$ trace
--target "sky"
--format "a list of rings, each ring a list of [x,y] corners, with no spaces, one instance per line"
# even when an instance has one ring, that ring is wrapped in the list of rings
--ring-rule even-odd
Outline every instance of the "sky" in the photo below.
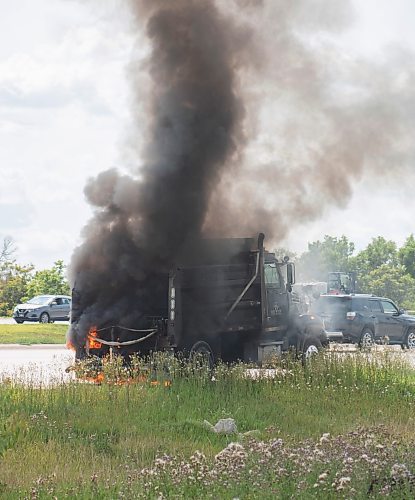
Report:
[[[128,65],[134,45],[128,11],[114,0],[93,4],[79,0],[18,0],[10,2],[3,1],[0,28],[0,239],[10,235],[17,247],[16,257],[19,263],[32,263],[39,269],[49,267],[59,258],[69,263],[73,250],[81,241],[81,230],[93,213],[84,198],[83,190],[88,178],[111,167],[124,168],[128,162],[124,151],[132,119],[129,110],[132,97],[127,81]],[[331,209],[320,219],[295,228],[282,245],[299,253],[306,250],[307,242],[323,238],[326,233],[336,237],[344,234],[362,250],[373,237],[380,235],[401,244],[410,233],[415,232],[415,199],[412,188],[402,178],[402,184],[364,178],[354,186],[354,193],[347,207]],[[355,27],[338,37],[337,43],[360,54],[376,57],[391,43],[415,49],[415,34],[413,28],[415,5],[412,0],[355,0]]]

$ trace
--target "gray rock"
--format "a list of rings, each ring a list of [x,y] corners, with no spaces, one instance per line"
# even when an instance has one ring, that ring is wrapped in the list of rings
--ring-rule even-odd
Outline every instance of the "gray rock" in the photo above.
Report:
[[[214,426],[207,421],[205,419],[205,425],[212,431],[218,434],[235,434],[239,431],[237,431],[237,427],[234,419],[230,418],[225,418],[227,419],[220,419]]]

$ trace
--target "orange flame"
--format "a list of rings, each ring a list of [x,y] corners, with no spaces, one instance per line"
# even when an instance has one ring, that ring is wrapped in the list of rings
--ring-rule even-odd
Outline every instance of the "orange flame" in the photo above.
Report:
[[[66,346],[67,349],[75,351],[76,349],[75,345],[69,340],[68,341],[67,339]]]
[[[173,381],[169,380],[164,380],[160,381],[156,380],[149,380],[147,376],[141,375],[137,377],[119,378],[113,379],[107,378],[104,372],[100,372],[93,376],[89,375],[77,374],[77,379],[81,382],[98,385],[102,384],[104,382],[109,385],[118,386],[132,385],[137,384],[144,383],[154,387],[161,386],[167,388],[171,387]]]
[[[101,384],[104,380],[104,375],[101,371],[100,373],[98,373],[96,377],[81,377],[82,380],[89,383],[96,384]]]
[[[98,349],[102,347],[102,344],[99,342],[95,340],[97,336],[97,328],[98,327],[94,326],[90,328],[88,336],[88,345],[89,349]]]

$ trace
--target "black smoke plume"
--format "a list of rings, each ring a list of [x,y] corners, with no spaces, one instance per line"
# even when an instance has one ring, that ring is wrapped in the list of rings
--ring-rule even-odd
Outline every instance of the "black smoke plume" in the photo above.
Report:
[[[84,243],[75,251],[71,266],[71,279],[78,293],[79,301],[73,313],[77,324],[70,330],[70,340],[77,345],[82,343],[91,323],[100,326],[110,321],[120,324],[138,326],[141,314],[158,314],[166,282],[160,281],[160,272],[166,272],[185,241],[201,235],[212,191],[220,179],[221,170],[243,139],[241,124],[244,112],[241,100],[236,96],[237,71],[243,60],[239,55],[250,36],[248,31],[238,28],[222,15],[212,0],[197,0],[131,1],[137,25],[145,26],[152,52],[145,66],[151,77],[151,85],[147,140],[142,156],[144,163],[135,177],[120,175],[115,169],[107,171],[90,180],[85,189],[86,198],[95,208],[95,215],[83,231]]]

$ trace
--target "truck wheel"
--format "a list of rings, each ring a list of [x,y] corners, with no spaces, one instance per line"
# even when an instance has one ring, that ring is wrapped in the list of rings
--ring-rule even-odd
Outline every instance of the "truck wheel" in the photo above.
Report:
[[[320,352],[322,348],[322,345],[320,340],[316,338],[312,337],[305,339],[302,346],[301,353],[302,362],[305,363],[308,361]]]
[[[22,324],[23,322],[23,320],[19,319],[15,319],[15,322],[18,324]]]
[[[415,347],[415,330],[409,330],[407,334],[405,340],[405,347],[408,349],[414,349]]]
[[[365,349],[370,349],[375,344],[374,339],[373,333],[369,328],[365,328],[362,332],[359,342],[359,347]]]
[[[213,369],[215,360],[214,354],[212,349],[210,345],[205,341],[197,341],[191,348],[189,352],[189,358],[192,362],[196,360],[202,364],[206,363],[207,366],[211,369]]]
[[[87,358],[85,347],[81,346],[83,347],[76,347],[75,361],[78,362],[83,360]]]

